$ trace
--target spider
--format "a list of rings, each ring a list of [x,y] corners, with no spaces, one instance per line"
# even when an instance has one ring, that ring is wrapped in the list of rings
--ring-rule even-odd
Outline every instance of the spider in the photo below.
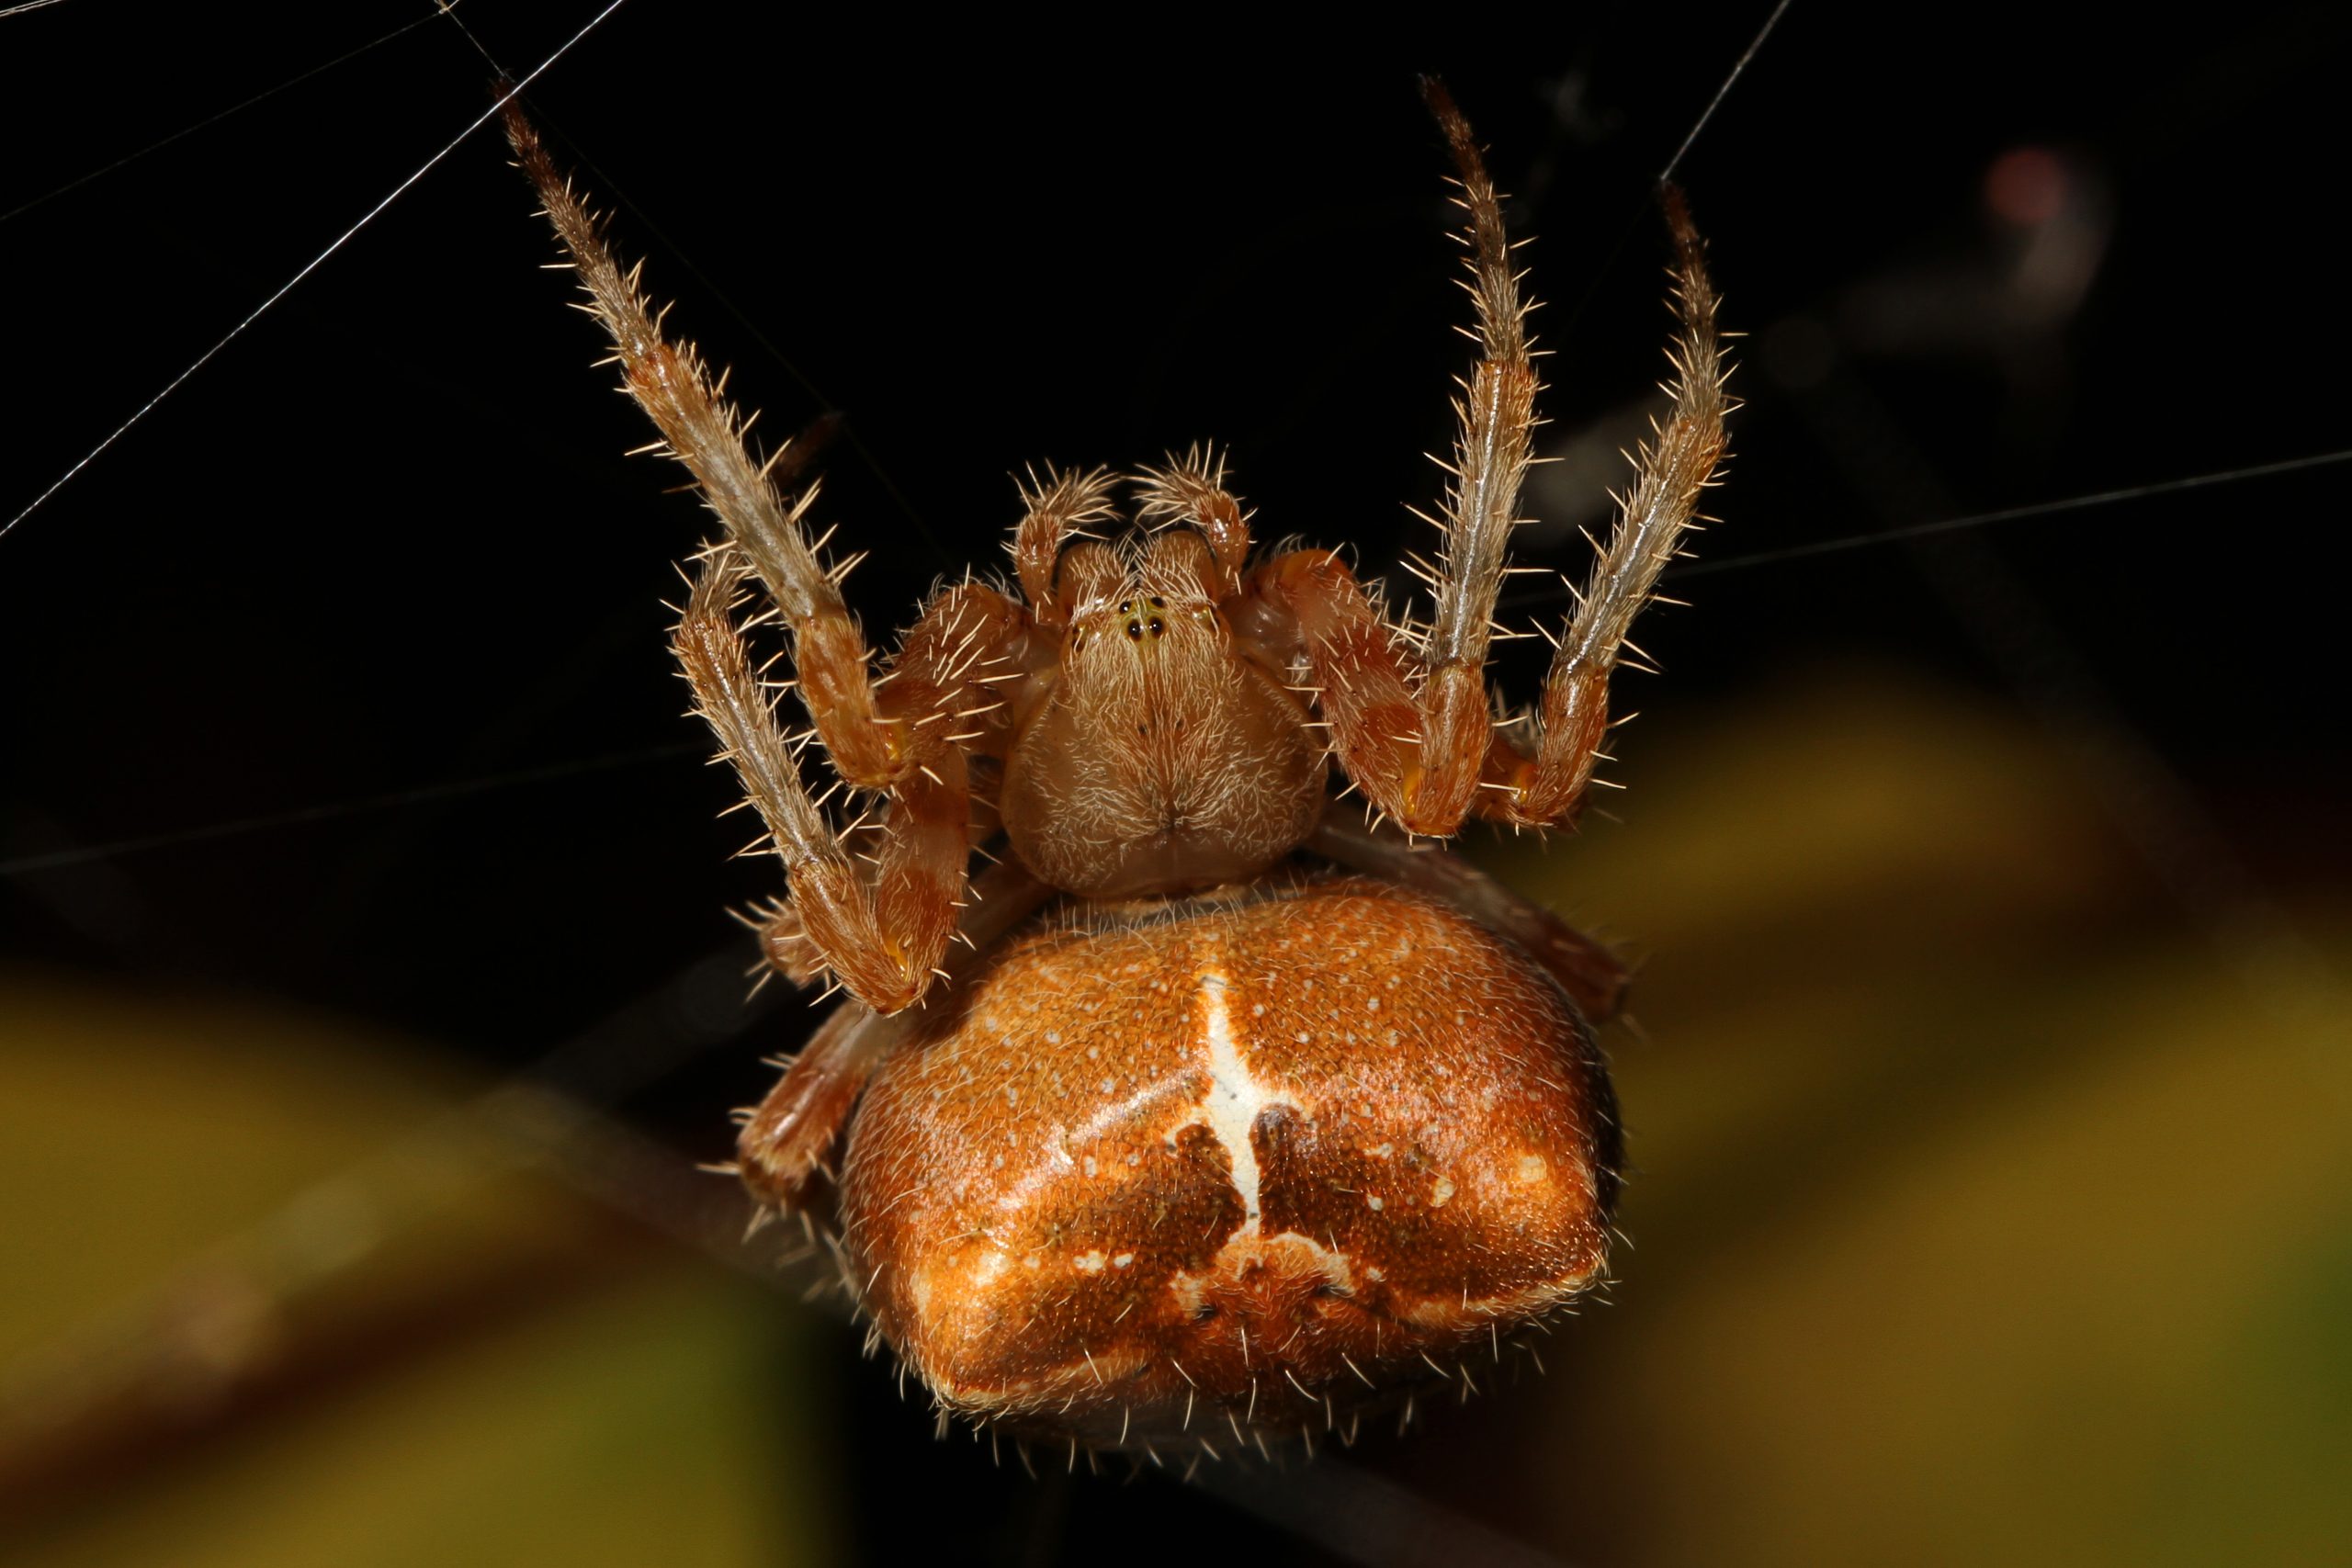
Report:
[[[879,669],[808,529],[808,439],[756,459],[741,417],[692,347],[667,341],[639,284],[516,108],[506,128],[638,400],[723,526],[697,558],[673,645],[696,700],[785,866],[788,895],[752,914],[768,967],[848,993],[742,1126],[736,1170],[768,1216],[821,1214],[859,1307],[948,1416],[1091,1449],[1196,1450],[1336,1429],[1423,1387],[1571,1303],[1602,1278],[1622,1145],[1606,1066],[1590,1031],[1619,1010],[1626,975],[1611,953],[1436,846],[1471,818],[1538,829],[1572,823],[1602,751],[1609,675],[1724,456],[1724,370],[1700,240],[1677,193],[1666,192],[1679,321],[1668,413],[1564,630],[1534,713],[1499,718],[1483,671],[1531,441],[1538,379],[1497,194],[1465,119],[1434,81],[1424,91],[1456,166],[1479,355],[1455,401],[1458,428],[1425,622],[1394,618],[1331,548],[1253,553],[1250,520],[1208,446],[1130,474],[1046,469],[1022,486],[1010,581],[939,591]],[[798,754],[813,739],[842,787],[876,804],[840,828],[803,780]],[[793,680],[766,680],[744,631],[772,617],[787,628]],[[775,710],[789,687],[813,724],[796,740]],[[1339,806],[1335,773],[1370,806]]]

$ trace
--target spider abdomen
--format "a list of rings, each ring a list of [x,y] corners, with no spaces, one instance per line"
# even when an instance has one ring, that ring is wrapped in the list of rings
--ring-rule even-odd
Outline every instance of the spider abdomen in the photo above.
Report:
[[[945,1404],[981,1420],[1101,1446],[1228,1440],[1254,1428],[1317,1431],[1456,1363],[1569,1300],[1600,1276],[1618,1143],[1605,1069],[1574,1006],[1533,961],[1450,907],[1380,882],[1349,878],[1262,886],[1238,898],[1178,901],[1041,931],[1008,945],[924,1033],[879,1069],[854,1123],[840,1192],[845,1245],[880,1330]]]

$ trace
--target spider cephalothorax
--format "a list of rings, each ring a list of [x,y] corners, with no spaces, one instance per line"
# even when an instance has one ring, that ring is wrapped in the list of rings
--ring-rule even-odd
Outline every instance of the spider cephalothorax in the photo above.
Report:
[[[790,446],[762,465],[693,350],[665,343],[639,289],[517,113],[507,125],[639,400],[725,527],[701,561],[675,644],[697,698],[786,865],[790,895],[760,917],[769,963],[850,992],[743,1129],[739,1169],[766,1212],[831,1208],[853,1292],[944,1406],[986,1422],[1099,1446],[1198,1445],[1340,1427],[1563,1305],[1600,1278],[1619,1151],[1613,1101],[1589,1026],[1615,1012],[1624,976],[1609,953],[1430,845],[1474,818],[1538,828],[1572,820],[1600,752],[1610,670],[1723,454],[1723,369],[1699,239],[1669,191],[1679,323],[1668,412],[1556,649],[1536,712],[1498,721],[1483,671],[1533,425],[1537,382],[1496,194],[1464,120],[1436,85],[1428,94],[1460,174],[1481,354],[1456,402],[1460,423],[1426,621],[1392,622],[1331,549],[1253,555],[1247,516],[1205,448],[1132,476],[1050,472],[1024,489],[1009,586],[967,582],[936,595],[880,671],[800,524],[812,501]],[[881,797],[872,820],[836,829],[809,792],[734,613],[755,578],[788,630],[797,695],[841,783]],[[1372,817],[1330,803],[1335,771],[1369,800]],[[1000,832],[1007,852],[975,878],[974,852]]]

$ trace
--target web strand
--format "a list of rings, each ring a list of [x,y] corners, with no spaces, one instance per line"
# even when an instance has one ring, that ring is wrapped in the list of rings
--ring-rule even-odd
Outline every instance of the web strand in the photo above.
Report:
[[[28,200],[0,214],[0,224],[7,223],[63,196],[102,179],[210,127],[220,123],[432,23],[436,15],[426,15],[387,31],[368,42],[300,72],[233,105],[212,113]],[[460,0],[445,0],[442,13],[453,17]],[[32,6],[0,12],[2,19]],[[38,0],[40,5],[55,4],[58,0]]]
[[[1794,560],[1845,553],[1905,540],[1970,531],[2008,522],[2063,514],[2317,469],[2352,461],[2352,447],[2299,457],[2198,474],[2023,505],[1864,531],[1792,546],[1680,562],[1663,572],[1662,581],[1677,581],[1743,570]],[[1572,597],[1565,588],[1556,587],[1510,595],[1498,602],[1498,608],[1524,609],[1559,604]]]
[[[496,118],[505,103],[560,60],[624,4],[626,0],[611,0],[594,17],[444,144],[345,231],[189,364],[0,527],[0,537],[6,536],[117,444],[154,410],[201,370],[431,172],[481,127]]]
[[[1661,186],[1671,182],[1683,159],[1707,127],[1715,113],[1787,11],[1793,0],[1780,0],[1747,47],[1734,64],[1716,92],[1657,177]]]
[[[684,756],[702,754],[704,745],[683,742],[626,752],[582,757],[538,766],[481,775],[348,800],[322,803],[75,848],[25,855],[0,862],[0,876],[17,877],[168,848],[246,836],[288,827],[303,826],[634,767]]]
[[[1885,543],[1975,529],[2001,523],[2079,511],[2323,468],[2352,460],[2352,447],[2301,457],[2180,478],[2057,500],[1870,531],[1793,546],[1682,563],[1665,573],[1668,579],[1679,580],[1852,550]]]

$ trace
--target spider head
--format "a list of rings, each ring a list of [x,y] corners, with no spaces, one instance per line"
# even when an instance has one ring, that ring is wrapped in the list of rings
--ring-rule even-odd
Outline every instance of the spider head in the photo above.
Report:
[[[1065,553],[1056,575],[1056,596],[1066,621],[1057,665],[1018,719],[1019,734],[1007,764],[1001,799],[1004,824],[1016,852],[1046,882],[1089,897],[1122,897],[1208,886],[1248,876],[1281,860],[1311,831],[1322,807],[1325,776],[1323,751],[1299,700],[1238,649],[1218,605],[1215,555],[1197,531],[1178,527],[1109,542],[1084,540]]]
[[[1058,607],[1068,627],[1061,655],[1065,679],[1085,668],[1097,680],[1116,682],[1149,668],[1221,661],[1229,655],[1217,626],[1211,558],[1205,542],[1188,529],[1146,535],[1127,534],[1115,543],[1084,540],[1065,553],[1055,577]]]

